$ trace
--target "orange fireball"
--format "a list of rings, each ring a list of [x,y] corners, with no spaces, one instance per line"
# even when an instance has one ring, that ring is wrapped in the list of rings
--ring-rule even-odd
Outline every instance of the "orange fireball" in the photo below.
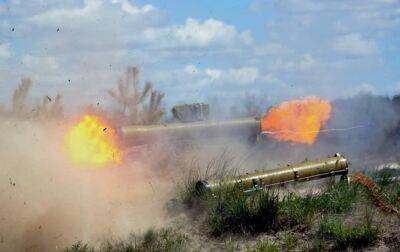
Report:
[[[262,131],[269,135],[273,139],[281,141],[288,141],[298,143],[310,144],[314,143],[322,126],[329,120],[332,107],[329,102],[315,97],[311,97],[303,100],[296,100],[285,102],[273,108],[262,118],[261,123]]]
[[[122,154],[117,145],[117,136],[115,130],[110,127],[98,117],[87,115],[77,124],[71,128],[65,137],[66,146],[67,152],[71,160],[76,164],[87,165],[91,167],[99,167],[112,164],[122,164]]]

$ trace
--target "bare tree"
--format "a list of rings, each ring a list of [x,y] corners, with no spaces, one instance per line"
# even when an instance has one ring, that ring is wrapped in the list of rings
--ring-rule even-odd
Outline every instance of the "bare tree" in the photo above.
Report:
[[[64,108],[62,102],[62,96],[61,94],[57,94],[52,105],[50,109],[50,114],[51,114],[53,118],[58,117],[62,117],[64,114]]]
[[[161,101],[164,95],[163,93],[153,89],[153,85],[149,82],[146,82],[142,89],[139,79],[139,69],[136,67],[128,67],[124,77],[120,79],[117,84],[117,90],[110,89],[108,92],[120,106],[120,110],[118,111],[123,117],[127,118],[128,123],[133,124],[145,124],[158,122],[164,114],[163,110],[160,107]],[[143,104],[149,98],[148,105]]]
[[[244,115],[247,116],[260,116],[262,112],[259,99],[258,100],[256,96],[246,92],[244,99]]]
[[[32,84],[32,80],[29,78],[22,78],[21,82],[13,94],[12,105],[12,109],[11,114],[18,117],[26,119],[56,119],[62,117],[64,111],[62,103],[62,96],[59,94],[53,99],[47,95],[43,97],[42,102],[39,103],[33,106],[28,101],[29,94]]]
[[[25,115],[27,112],[28,107],[27,100],[32,83],[31,79],[29,78],[22,78],[20,83],[18,87],[14,92],[13,94],[12,105],[12,112],[14,115],[21,116]]]
[[[143,108],[145,118],[143,123],[148,124],[150,124],[157,123],[160,119],[165,113],[163,109],[161,107],[161,101],[165,94],[156,90],[152,90],[150,95],[150,99],[149,100],[148,105],[144,106],[144,110]]]
[[[33,112],[32,116],[33,118],[42,119],[54,119],[63,117],[64,109],[62,103],[62,96],[61,94],[57,94],[57,95],[54,99],[54,100],[48,96],[44,96],[41,103],[37,104]]]

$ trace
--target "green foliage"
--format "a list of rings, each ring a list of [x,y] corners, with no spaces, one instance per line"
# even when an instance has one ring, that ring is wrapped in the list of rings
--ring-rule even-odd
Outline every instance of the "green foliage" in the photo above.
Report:
[[[195,158],[188,163],[184,162],[176,164],[185,174],[177,184],[175,192],[175,197],[167,203],[167,209],[171,211],[183,208],[188,209],[198,208],[203,209],[207,203],[209,195],[201,195],[196,189],[196,183],[201,180],[207,180],[211,178],[216,178],[227,177],[233,171],[232,164],[233,160],[228,152],[224,152],[220,155],[210,159],[205,168],[201,167]]]
[[[316,211],[317,209],[314,196],[308,195],[304,197],[301,197],[294,194],[289,194],[284,196],[282,200],[279,203],[279,217],[280,225],[285,227],[292,226],[300,224],[308,223]]]
[[[129,239],[125,241],[114,242],[108,242],[102,245],[100,251],[109,252],[118,252],[123,251],[127,252],[156,251],[178,251],[184,249],[184,245],[188,238],[184,235],[170,229],[162,229],[158,231],[151,229],[144,234],[142,238],[132,235]]]
[[[324,248],[325,243],[324,239],[321,238],[317,236],[318,237],[314,237],[311,241],[311,244],[308,244],[309,247],[305,250],[303,251],[325,251]]]
[[[248,250],[250,252],[278,252],[280,251],[278,246],[273,242],[267,239],[262,240],[258,241],[255,247],[255,248]]]
[[[210,228],[212,233],[217,236],[227,233],[241,233],[246,232],[255,233],[281,229],[301,224],[310,224],[316,214],[340,214],[349,212],[353,207],[355,203],[366,201],[366,195],[361,187],[357,185],[350,185],[344,182],[340,182],[332,186],[322,193],[315,195],[308,195],[303,197],[293,194],[289,194],[280,199],[276,193],[269,191],[257,191],[250,195],[243,192],[242,188],[238,186],[225,187],[213,195],[207,197],[206,210],[208,211]]]
[[[302,197],[292,193],[285,196],[283,198],[279,203],[279,216],[281,225],[285,225],[290,226],[300,224],[308,224],[316,213],[331,214],[336,214],[345,213],[351,210],[355,202],[366,201],[366,195],[361,186],[340,182],[328,188],[325,192],[315,195],[309,195]]]
[[[201,178],[202,177],[199,171],[200,170],[196,164],[192,161],[191,168],[189,171],[189,175],[184,178],[178,185],[177,194],[177,198],[178,202],[182,204],[188,208],[192,208],[199,203],[200,196],[197,191],[196,188],[196,184]],[[193,168],[196,167],[198,168]]]
[[[400,172],[391,170],[387,170],[389,171],[384,171],[374,175],[374,179],[378,186],[381,193],[383,193],[387,198],[390,204],[397,206],[395,207],[400,207],[400,181],[398,180],[393,180],[393,177],[397,177],[400,176]]]
[[[89,246],[89,244],[83,244],[82,241],[79,241],[71,246],[70,248],[66,248],[65,251],[66,252],[94,252],[94,248]]]
[[[278,197],[275,193],[268,191],[261,191],[249,196],[244,193],[240,188],[235,187],[227,188],[222,189],[215,197],[209,197],[210,213],[210,223],[211,231],[214,235],[218,236],[226,232],[239,233],[247,232],[254,233],[266,231],[273,227],[277,220],[278,216]]]
[[[335,219],[331,220],[325,220],[321,222],[318,233],[320,238],[333,242],[336,249],[344,249],[350,247],[357,249],[374,244],[378,238],[379,230],[371,225],[371,223],[367,221],[361,224],[354,226],[345,226],[340,219]]]
[[[299,237],[293,234],[294,233],[286,232],[283,236],[283,240],[284,246],[286,250],[290,250],[296,247],[296,246],[298,242]]]
[[[360,185],[356,184],[348,184],[345,180],[340,182],[332,186],[325,192],[315,197],[316,204],[316,208],[322,213],[327,213],[336,214],[349,212],[353,207],[354,203],[361,202],[367,202],[367,195],[364,190]]]
[[[171,229],[164,229],[158,230],[149,229],[141,238],[135,235],[131,235],[127,240],[113,241],[107,241],[101,245],[99,249],[97,250],[87,244],[83,244],[79,242],[73,245],[65,250],[67,252],[92,252],[96,251],[105,252],[147,252],[151,251],[156,252],[160,251],[166,252],[181,251],[185,249],[185,244],[188,239],[186,236]]]

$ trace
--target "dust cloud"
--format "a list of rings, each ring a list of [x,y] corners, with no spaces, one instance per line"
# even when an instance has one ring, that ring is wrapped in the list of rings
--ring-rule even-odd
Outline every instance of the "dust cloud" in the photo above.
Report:
[[[268,139],[266,141],[250,142],[235,135],[232,139],[213,138],[174,144],[167,143],[156,143],[144,150],[135,147],[123,150],[128,158],[121,167],[108,167],[94,170],[72,165],[66,157],[62,144],[67,122],[61,120],[43,123],[26,120],[18,120],[11,117],[0,117],[0,194],[2,205],[0,209],[0,251],[58,251],[78,241],[89,242],[93,245],[115,238],[124,238],[131,232],[142,232],[151,227],[159,227],[167,224],[169,218],[165,209],[166,202],[172,197],[178,177],[188,173],[190,161],[195,160],[200,164],[194,168],[206,169],[209,162],[216,157],[221,157],[216,163],[217,168],[231,166],[240,173],[302,161],[306,158],[319,159],[340,151],[352,162],[351,171],[359,169],[373,168],[383,162],[398,162],[399,138],[399,104],[393,100],[383,97],[359,96],[352,98],[332,101],[333,109],[332,116],[325,129],[344,128],[360,125],[364,126],[355,130],[333,133],[328,131],[320,134],[317,142],[312,145],[302,145],[279,142]]]
[[[165,178],[157,177],[152,168],[146,162],[133,160],[120,167],[109,167],[96,170],[77,167],[69,163],[63,150],[63,141],[64,123],[38,123],[5,118],[0,118],[0,158],[1,162],[0,177],[0,194],[2,205],[0,209],[0,251],[63,251],[65,247],[81,240],[93,244],[97,244],[107,239],[124,237],[131,232],[142,232],[151,227],[156,227],[162,224],[164,217],[164,206],[167,194],[171,191],[170,185]]]

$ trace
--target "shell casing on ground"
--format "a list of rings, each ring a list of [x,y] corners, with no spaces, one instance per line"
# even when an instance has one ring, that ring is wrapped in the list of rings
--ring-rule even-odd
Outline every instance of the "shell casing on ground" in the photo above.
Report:
[[[263,188],[298,181],[303,181],[326,177],[338,175],[347,175],[348,171],[348,160],[339,154],[335,154],[335,156],[323,160],[315,161],[310,161],[299,164],[268,170],[259,171],[252,173],[250,173],[229,179],[202,181],[197,181],[196,188],[199,193],[205,191],[214,192],[225,186],[239,185],[244,190],[250,190]]]

